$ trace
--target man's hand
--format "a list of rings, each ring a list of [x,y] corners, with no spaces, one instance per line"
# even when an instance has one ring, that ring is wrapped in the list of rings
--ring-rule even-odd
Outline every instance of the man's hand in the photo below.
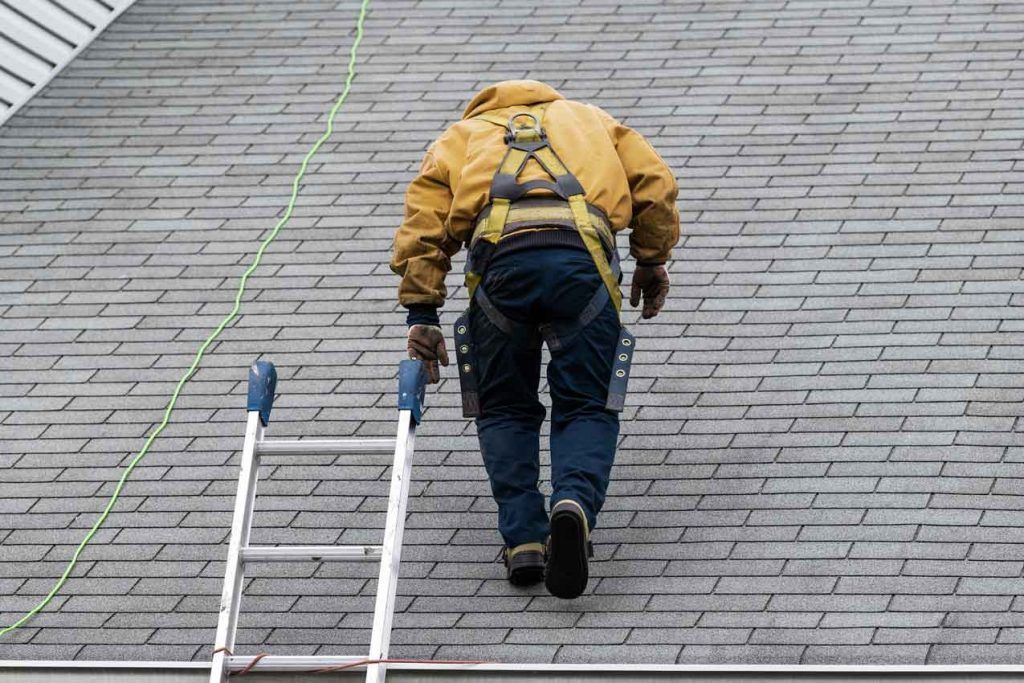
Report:
[[[420,324],[414,324],[409,328],[408,333],[407,347],[410,358],[424,361],[428,376],[428,380],[431,384],[439,382],[440,376],[438,361],[444,366],[448,366],[449,362],[443,333],[440,326]]]
[[[663,265],[637,265],[633,275],[630,299],[630,304],[635,307],[639,304],[642,293],[643,301],[642,318],[647,319],[655,317],[662,309],[670,287],[668,272]]]

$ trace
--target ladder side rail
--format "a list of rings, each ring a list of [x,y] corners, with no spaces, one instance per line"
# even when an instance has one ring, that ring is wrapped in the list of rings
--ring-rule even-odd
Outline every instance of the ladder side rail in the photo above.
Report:
[[[276,387],[277,374],[272,362],[257,360],[249,369],[246,407],[247,421],[241,459],[238,488],[236,493],[222,595],[214,646],[215,652],[211,664],[210,683],[226,683],[230,653],[234,647],[244,578],[242,548],[248,547],[255,500],[259,461],[255,446],[263,439],[265,426],[269,423]]]
[[[388,508],[383,543],[383,550],[377,587],[369,656],[370,660],[386,659],[388,655],[397,591],[403,538],[415,437],[415,424],[410,410],[401,410],[399,417],[398,434],[392,471]],[[386,664],[370,664],[367,669],[366,683],[384,683],[386,674]]]
[[[424,364],[421,360],[403,360],[399,367],[398,407],[399,414],[388,506],[382,550],[381,565],[377,584],[374,615],[369,656],[370,661],[386,659],[388,655],[395,605],[414,448],[416,427],[422,418],[427,376]],[[387,668],[385,664],[369,664],[365,679],[367,683],[385,683]]]
[[[218,622],[214,645],[215,653],[213,658],[210,683],[223,683],[226,678],[229,653],[234,648],[244,577],[241,549],[249,545],[249,541],[258,474],[258,458],[255,453],[255,443],[261,439],[264,430],[258,411],[249,411],[245,439],[241,457],[239,481],[235,499],[232,527],[227,556],[224,586],[220,603]]]

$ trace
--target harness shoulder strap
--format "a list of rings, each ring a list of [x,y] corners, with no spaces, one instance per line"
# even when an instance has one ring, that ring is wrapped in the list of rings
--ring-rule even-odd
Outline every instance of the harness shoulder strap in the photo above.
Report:
[[[548,142],[540,121],[549,103],[542,103],[523,112],[515,113],[506,121],[488,111],[474,117],[507,128],[505,139],[508,148],[493,178],[490,191],[491,208],[486,220],[475,237],[490,244],[491,250],[504,232],[511,204],[533,189],[547,189],[568,202],[576,229],[595,264],[617,311],[621,309],[621,295],[616,270],[607,258],[599,233],[591,221],[583,187],[558,156]],[[535,159],[555,183],[538,180],[520,184],[517,179],[530,158]],[[467,273],[466,281],[471,299],[482,277],[482,269],[474,269]],[[515,126],[515,120],[522,116],[532,117],[534,127],[522,128]]]

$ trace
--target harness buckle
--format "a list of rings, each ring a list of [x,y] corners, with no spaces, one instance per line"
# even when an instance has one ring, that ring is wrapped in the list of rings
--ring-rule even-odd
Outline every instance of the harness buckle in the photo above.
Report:
[[[536,115],[528,112],[518,112],[509,117],[507,128],[504,138],[506,144],[516,141],[545,140],[546,134],[541,127],[540,121]],[[532,126],[519,126],[514,122],[521,117],[528,117],[533,120]]]

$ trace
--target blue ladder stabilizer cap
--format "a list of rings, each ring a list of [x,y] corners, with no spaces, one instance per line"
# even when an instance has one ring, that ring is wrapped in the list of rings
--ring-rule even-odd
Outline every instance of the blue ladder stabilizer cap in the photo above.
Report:
[[[247,411],[259,411],[261,421],[264,427],[268,424],[275,394],[277,375],[275,367],[270,361],[257,360],[250,366],[249,373],[247,404]]]
[[[427,373],[423,362],[419,360],[402,360],[399,366],[399,387],[398,410],[411,410],[413,420],[418,424],[421,420],[427,381]]]

